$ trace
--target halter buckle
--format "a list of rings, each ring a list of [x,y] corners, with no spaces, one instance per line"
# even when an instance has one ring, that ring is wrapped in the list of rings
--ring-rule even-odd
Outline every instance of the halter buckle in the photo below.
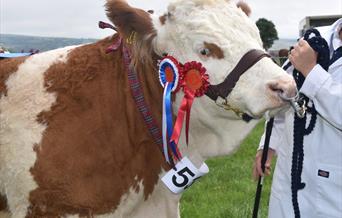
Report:
[[[242,117],[244,113],[240,110],[235,108],[230,105],[229,104],[226,98],[224,98],[218,97],[215,102],[217,106],[218,106],[224,109],[225,110],[229,111],[233,111],[238,117],[242,118]]]
[[[292,106],[296,113],[299,118],[304,118],[306,113],[307,107],[305,105],[305,100],[303,100],[303,103],[301,103],[298,101],[290,101],[291,106]]]

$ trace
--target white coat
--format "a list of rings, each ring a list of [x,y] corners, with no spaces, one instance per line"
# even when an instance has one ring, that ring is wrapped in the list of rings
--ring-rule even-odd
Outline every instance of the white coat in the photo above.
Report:
[[[310,135],[304,137],[304,158],[302,180],[306,185],[303,190],[298,191],[298,199],[301,216],[301,218],[342,218],[342,109],[342,57],[329,67],[328,73],[320,65],[316,65],[307,77],[300,91],[310,98],[314,103],[318,114],[315,128]],[[293,145],[293,133],[294,111],[291,109],[286,112],[275,117],[275,121],[270,143],[270,147],[276,150],[278,156],[273,179],[269,208],[269,218],[293,218],[294,214],[291,197],[291,165]],[[327,41],[332,51],[333,45],[333,33],[336,29],[338,25],[342,25],[342,19],[340,19],[328,28],[320,30],[321,34]],[[287,71],[292,72],[292,67]],[[309,115],[307,123],[311,119]],[[263,136],[260,144],[263,144]]]

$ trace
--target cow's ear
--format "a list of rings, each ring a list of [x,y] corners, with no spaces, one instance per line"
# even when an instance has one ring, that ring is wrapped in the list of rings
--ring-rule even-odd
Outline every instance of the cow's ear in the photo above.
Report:
[[[251,9],[247,3],[242,1],[240,1],[237,3],[237,7],[239,8],[249,17],[251,13]]]
[[[149,13],[143,10],[131,7],[126,1],[122,0],[107,0],[106,6],[107,16],[119,30],[120,34],[124,36],[122,37],[128,38],[132,36],[132,34],[137,34],[141,37],[154,31],[152,21]]]

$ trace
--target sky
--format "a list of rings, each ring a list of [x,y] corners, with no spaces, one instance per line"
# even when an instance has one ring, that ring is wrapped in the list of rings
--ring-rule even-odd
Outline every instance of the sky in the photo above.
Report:
[[[105,14],[104,7],[105,0],[4,0],[0,0],[0,33],[5,34],[16,34],[40,36],[61,37],[86,38],[103,38],[113,33],[109,30],[102,30],[96,27],[99,20],[108,21]],[[323,15],[342,14],[342,0],[244,0],[249,4],[252,9],[251,19],[255,21],[262,17],[272,21],[275,25],[278,32],[279,38],[289,38],[294,39],[298,37],[299,22],[306,16]],[[144,9],[152,9],[158,14],[165,13],[167,5],[171,0],[127,0],[130,5]]]

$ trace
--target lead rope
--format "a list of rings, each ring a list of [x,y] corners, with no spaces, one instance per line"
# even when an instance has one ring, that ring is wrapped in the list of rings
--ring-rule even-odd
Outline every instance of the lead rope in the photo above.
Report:
[[[261,167],[264,174],[265,171],[265,164],[267,160],[268,152],[269,148],[269,144],[273,126],[274,120],[274,118],[272,118],[268,121],[267,121],[265,138],[262,156],[261,163]],[[258,216],[259,205],[261,197],[262,188],[263,186],[264,176],[259,176],[259,178],[256,193],[255,197],[253,213],[252,217],[255,218],[259,217]]]
[[[307,110],[311,115],[311,119],[309,124],[307,128],[306,127],[307,116],[306,112],[301,118],[296,112],[294,118],[294,131],[293,136],[294,140],[292,158],[291,177],[291,181],[292,203],[294,211],[295,218],[300,218],[300,212],[298,200],[298,191],[304,189],[305,185],[302,181],[301,175],[302,175],[304,155],[304,137],[310,134],[313,130],[315,126],[317,117],[317,112],[313,103],[313,101],[311,106],[308,105],[310,99],[306,96],[300,92],[300,99],[307,109]],[[329,48],[327,43],[324,38],[322,38],[318,30],[314,29],[310,29],[305,33],[304,38],[309,44],[318,54],[317,59],[317,63],[319,64],[327,71],[329,67]],[[294,69],[293,74],[295,80],[299,91],[304,82],[305,78],[298,70]],[[311,34],[313,34],[316,36],[310,38]],[[287,68],[291,65],[287,65],[286,68]]]

